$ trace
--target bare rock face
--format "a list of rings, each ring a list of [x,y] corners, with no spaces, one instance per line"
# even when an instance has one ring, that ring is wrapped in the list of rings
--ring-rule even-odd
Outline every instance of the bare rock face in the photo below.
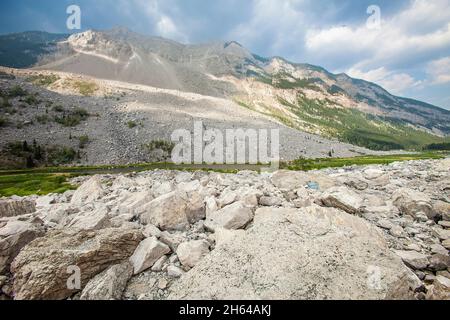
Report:
[[[128,229],[114,229],[110,228],[97,231],[81,231],[75,230],[51,231],[44,236],[33,241],[24,248],[12,263],[11,271],[14,275],[14,285],[15,299],[20,300],[39,299],[43,300],[50,299],[58,300],[67,298],[81,289],[95,276],[110,266],[121,262],[131,256],[137,246],[143,237],[140,231]],[[69,289],[68,281],[72,275],[69,267],[77,266],[81,272],[81,288]]]
[[[299,188],[304,187],[310,182],[316,182],[321,190],[325,190],[332,187],[336,185],[336,181],[329,177],[320,173],[299,172],[291,171],[281,170],[276,172],[272,175],[271,180],[274,185],[280,189],[289,190],[294,190]]]
[[[181,263],[185,266],[191,268],[195,266],[203,257],[209,253],[209,249],[210,245],[206,240],[194,240],[196,241],[191,241],[183,243],[179,245],[177,251],[177,255]]]
[[[9,217],[13,217],[32,213],[36,211],[35,201],[27,199],[23,199],[15,200],[7,199],[9,200],[0,200],[0,218]]]
[[[341,187],[330,188],[322,197],[319,201],[323,205],[327,207],[337,208],[347,212],[351,214],[355,214],[360,213],[363,205],[363,199],[355,191],[343,186]]]
[[[130,262],[132,263],[134,270],[135,275],[152,267],[160,258],[166,254],[170,253],[171,249],[165,244],[157,240],[155,236],[151,238],[148,238],[141,242],[133,254],[130,258]]]
[[[433,284],[433,285],[428,288],[427,297],[428,300],[450,300],[450,279],[442,276],[437,276]]]
[[[31,221],[22,221],[14,219],[11,219],[6,221],[2,227],[0,227],[0,273],[9,270],[9,266],[15,257],[19,254],[20,250],[30,242],[44,234],[45,230],[42,223],[39,219]]]
[[[415,270],[421,270],[426,269],[429,264],[429,261],[427,256],[418,252],[412,251],[396,251],[396,254],[402,259],[405,264]]]
[[[232,241],[225,241],[175,284],[171,288],[170,299],[355,299],[413,298],[412,292],[421,282],[390,249],[378,229],[362,219],[334,209],[312,206],[301,210],[264,208],[257,210],[253,226],[245,232],[235,234]]]
[[[72,205],[80,205],[97,200],[103,196],[105,192],[102,185],[100,176],[93,176],[93,177],[81,185],[76,191],[71,200]]]
[[[173,192],[166,194],[155,199],[149,203],[144,207],[143,212],[140,216],[141,223],[146,224],[153,224],[163,230],[184,230],[191,224],[205,218],[206,212],[205,203],[196,192],[189,195],[185,192],[181,191],[173,191]]]
[[[436,215],[433,211],[431,204],[431,199],[426,195],[424,193],[405,188],[401,188],[394,192],[392,198],[393,204],[399,208],[400,212],[411,216],[415,218],[417,213],[422,212],[426,214],[429,219],[433,219]]]
[[[434,213],[441,216],[444,221],[450,221],[450,203],[441,201],[435,201],[437,202],[433,203],[433,209]]]
[[[254,215],[252,210],[244,205],[244,203],[240,202],[236,202],[222,209],[211,214],[206,221],[205,224],[209,229],[214,230],[219,227],[221,228],[237,230],[243,228],[249,224],[252,220]]]
[[[68,228],[82,230],[96,230],[109,227],[110,226],[110,222],[107,207],[99,208],[93,211],[89,211],[77,213],[66,227]]]
[[[133,267],[127,260],[126,262],[109,267],[108,269],[91,279],[83,290],[80,299],[83,300],[120,300],[124,291],[128,281],[133,276]]]

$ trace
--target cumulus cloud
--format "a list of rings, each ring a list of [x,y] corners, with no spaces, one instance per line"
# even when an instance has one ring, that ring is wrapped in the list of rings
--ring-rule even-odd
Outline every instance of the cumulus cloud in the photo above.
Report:
[[[323,29],[312,29],[308,31],[305,40],[307,49],[311,54],[318,55],[323,59],[336,59],[336,54],[357,59],[359,61],[353,61],[352,67],[363,69],[368,69],[382,66],[390,68],[402,67],[412,63],[417,64],[426,62],[431,57],[440,55],[446,50],[450,50],[450,4],[448,0],[427,1],[423,0],[416,0],[411,2],[410,7],[396,15],[383,19],[379,29],[368,29],[365,23],[354,26],[334,26]],[[351,59],[344,62],[351,63]]]
[[[286,0],[282,1],[276,0],[253,0],[250,19],[239,24],[229,32],[228,38],[235,39],[251,47],[255,47],[266,46],[266,52],[275,55],[280,55],[290,49],[297,50],[298,46],[302,46],[303,39],[307,18],[306,12],[302,9],[307,1],[303,0]]]
[[[354,68],[349,69],[347,73],[352,77],[372,82],[377,83],[392,93],[397,94],[401,94],[404,90],[409,88],[416,87],[422,84],[422,81],[417,80],[409,74],[405,73],[397,73],[387,70],[384,66],[379,68],[375,69],[364,72],[358,69]]]
[[[450,57],[447,57],[435,60],[434,60],[428,63],[427,70],[427,72],[430,78],[431,83],[434,84],[442,84],[449,83],[450,81]]]
[[[117,5],[123,15],[127,15],[130,19],[140,14],[144,14],[144,28],[148,29],[146,33],[151,33],[163,37],[168,38],[182,42],[188,42],[188,35],[181,31],[182,28],[179,27],[169,12],[169,7],[172,11],[176,8],[176,4],[173,1],[167,0],[162,1],[158,0],[120,0]]]

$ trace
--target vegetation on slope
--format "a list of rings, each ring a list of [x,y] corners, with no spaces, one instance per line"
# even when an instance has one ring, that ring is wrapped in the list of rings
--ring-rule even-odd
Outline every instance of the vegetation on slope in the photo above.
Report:
[[[422,150],[426,145],[450,142],[450,138],[442,138],[414,128],[410,126],[405,122],[380,117],[364,113],[354,109],[350,109],[337,106],[330,101],[326,100],[309,99],[299,94],[297,104],[290,103],[280,98],[279,101],[300,119],[310,124],[309,129],[308,126],[301,128],[314,133],[318,130],[326,137],[335,138],[345,142],[375,150]]]
[[[333,158],[311,159],[303,159],[303,158],[280,164],[283,169],[298,171],[303,171],[318,170],[326,168],[337,168],[357,165],[358,166],[378,164],[385,165],[395,162],[404,161],[436,159],[441,159],[445,158],[445,154],[441,153],[425,152],[426,153],[407,154],[372,156],[364,156],[348,158]]]
[[[267,165],[176,165],[172,163],[163,163],[152,163],[123,166],[56,167],[40,168],[21,170],[16,170],[0,171],[0,196],[7,196],[16,195],[23,196],[33,194],[37,194],[42,195],[50,193],[57,193],[76,188],[67,182],[68,178],[82,175],[101,174],[115,174],[160,169],[187,171],[211,171],[225,173],[235,173],[240,170],[253,170],[258,171]],[[400,155],[366,156],[350,158],[300,159],[279,164],[282,169],[301,171],[357,165],[384,164],[401,161],[432,159],[440,159],[445,157],[444,153],[423,153]]]

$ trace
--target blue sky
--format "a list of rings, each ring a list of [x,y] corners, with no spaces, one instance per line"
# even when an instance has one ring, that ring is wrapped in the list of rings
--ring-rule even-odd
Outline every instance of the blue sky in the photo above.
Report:
[[[305,62],[322,66],[333,72],[345,72],[354,77],[361,78],[380,84],[394,94],[415,98],[450,109],[450,0],[253,0],[47,0],[0,0],[0,34],[32,30],[42,30],[52,32],[70,32],[66,28],[66,8],[72,4],[80,5],[82,13],[82,30],[92,29],[108,29],[115,26],[125,26],[142,34],[163,36],[185,43],[194,43],[218,40],[236,40],[255,53],[265,56],[282,56],[295,62]],[[371,16],[366,11],[371,4],[380,7],[380,25],[376,28],[368,27],[367,21]]]

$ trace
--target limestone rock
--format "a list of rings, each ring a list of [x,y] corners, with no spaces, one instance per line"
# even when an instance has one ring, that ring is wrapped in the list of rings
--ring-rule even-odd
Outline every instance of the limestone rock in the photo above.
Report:
[[[175,191],[157,198],[146,205],[144,211],[140,216],[141,223],[146,224],[153,224],[162,230],[181,230],[186,229],[189,224],[189,221],[187,215],[188,202],[186,193]]]
[[[160,237],[162,232],[155,226],[151,224],[148,224],[145,228],[143,232],[143,234],[146,238],[153,237],[159,238]]]
[[[287,190],[295,190],[306,186],[310,182],[316,182],[319,186],[320,190],[324,191],[332,187],[336,186],[337,182],[333,179],[321,173],[315,172],[301,172],[293,171],[281,170],[276,172],[272,175],[271,180],[274,185],[280,189]]]
[[[147,191],[142,191],[140,192],[134,193],[129,196],[125,201],[119,204],[119,212],[123,214],[129,214],[138,215],[142,213],[144,209],[143,208],[146,204],[150,202],[154,199],[151,193]]]
[[[176,252],[179,259],[182,264],[187,267],[191,268],[195,266],[203,257],[209,253],[209,243],[205,240],[196,240],[194,241],[185,242],[179,245]]]
[[[218,205],[216,200],[215,197],[208,197],[205,199],[206,211],[206,217],[207,217],[218,210]]]
[[[443,247],[447,249],[448,250],[450,250],[450,239],[446,239],[448,240],[444,240],[442,243]]]
[[[423,193],[415,191],[410,189],[405,188],[401,188],[394,192],[392,198],[393,204],[399,208],[400,212],[406,215],[409,215],[415,218],[418,212],[422,212],[426,214],[429,219],[432,219],[436,216],[433,212],[431,204],[431,200],[428,196]]]
[[[370,168],[371,169],[366,169],[363,173],[364,178],[369,180],[373,180],[377,179],[382,176],[385,172],[383,170]]]
[[[283,200],[277,197],[269,197],[263,196],[262,198],[261,196],[259,203],[261,204],[259,205],[271,207],[274,206],[279,206],[282,204]]]
[[[369,184],[365,181],[361,179],[359,179],[355,177],[348,177],[344,183],[347,186],[357,190],[362,191],[366,190],[369,186]]]
[[[54,195],[49,195],[41,197],[40,197],[35,201],[36,209],[39,209],[43,208],[48,207],[55,203],[56,200]]]
[[[37,220],[33,221],[22,221],[11,219],[6,221],[6,224],[0,228],[0,274],[5,271],[9,271],[9,265],[18,254],[22,248],[35,239],[45,234],[45,230],[41,221]]]
[[[155,272],[159,272],[162,271],[164,266],[168,259],[169,258],[165,255],[158,259],[152,267],[151,270]]]
[[[187,241],[183,235],[174,233],[170,233],[166,231],[165,231],[161,233],[160,237],[160,241],[168,246],[175,253],[180,243]]]
[[[172,265],[167,268],[167,270],[168,276],[172,278],[180,278],[185,272],[183,270],[178,267]]]
[[[103,272],[91,279],[83,290],[80,299],[83,300],[120,300],[127,283],[133,274],[133,266],[127,261],[121,264],[113,265]]]
[[[220,208],[222,208],[233,203],[237,200],[238,195],[234,192],[225,192],[225,193],[221,195],[221,196],[217,201]]]
[[[432,230],[433,234],[437,237],[442,241],[449,240],[450,238],[450,230],[444,229],[440,227],[433,227]]]
[[[320,199],[321,204],[327,207],[332,207],[340,209],[347,212],[351,214],[356,214],[360,213],[363,205],[363,200],[355,191],[351,190],[346,187],[342,186],[329,189]]]
[[[423,254],[413,251],[403,251],[397,250],[396,253],[403,261],[406,265],[415,270],[422,270],[426,269],[429,263],[428,257]]]
[[[104,196],[105,192],[102,185],[100,176],[96,175],[91,178],[80,186],[75,192],[71,200],[71,204],[75,205],[80,206],[87,203],[92,202]]]
[[[141,242],[133,254],[130,258],[130,262],[132,263],[134,270],[135,275],[140,273],[150,268],[163,256],[167,254],[171,251],[169,247],[163,243],[159,241],[154,237],[148,238]]]
[[[110,225],[109,213],[107,207],[101,207],[103,208],[94,209],[94,211],[89,211],[81,212],[75,215],[67,226],[69,228],[81,230],[96,230],[109,227]]]
[[[429,264],[428,268],[431,270],[436,272],[441,271],[448,270],[446,269],[450,267],[450,257],[447,252],[447,254],[436,254],[430,257],[429,260]]]
[[[221,227],[227,229],[238,229],[245,228],[252,220],[254,216],[253,211],[249,208],[245,206],[242,202],[236,202],[231,205],[227,206],[220,210],[215,212],[209,216],[205,223],[206,227],[213,230],[218,227]]]
[[[442,276],[437,276],[433,284],[427,293],[427,299],[430,300],[450,300],[450,279],[447,278]]]
[[[0,200],[0,218],[9,217],[13,217],[33,213],[36,209],[35,205],[35,201],[24,199],[19,199],[15,200],[10,199],[6,200]]]
[[[383,237],[378,230],[362,219],[334,209],[323,208],[315,206],[300,210],[264,208],[257,210],[253,226],[245,232],[237,235],[233,240],[223,243],[202,260],[202,262],[186,274],[170,288],[169,299],[257,299],[381,299],[389,297],[404,298],[411,298],[420,281],[389,249]],[[382,281],[370,281],[374,269]]]
[[[434,213],[441,216],[444,221],[450,221],[450,203],[442,201],[437,201],[433,203],[433,209]]]
[[[69,289],[67,284],[73,274],[69,267],[78,267],[81,272],[81,288],[85,285],[95,276],[110,266],[119,263],[130,256],[144,236],[136,230],[110,228],[97,231],[62,230],[52,231],[44,236],[33,241],[23,248],[11,265],[11,271],[14,275],[14,285],[15,299],[21,300],[38,299],[65,299],[80,290],[76,289]]]

